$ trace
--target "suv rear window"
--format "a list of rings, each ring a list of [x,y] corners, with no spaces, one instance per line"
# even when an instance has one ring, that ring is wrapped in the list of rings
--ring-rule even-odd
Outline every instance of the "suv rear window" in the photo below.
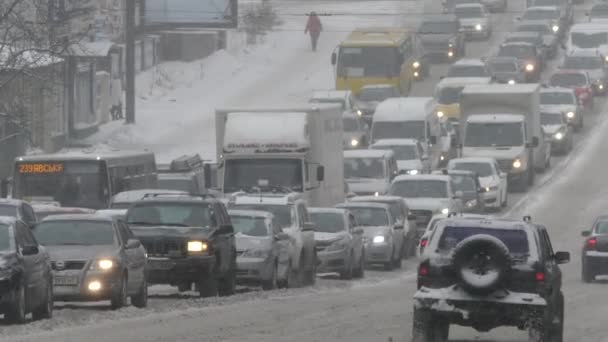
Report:
[[[204,227],[215,226],[217,223],[214,211],[207,203],[164,203],[152,202],[150,203],[140,203],[130,208],[127,214],[127,221],[129,224],[142,225],[162,225],[192,227]]]
[[[514,229],[498,229],[490,228],[468,227],[448,227],[450,226],[444,228],[438,244],[438,250],[444,252],[449,252],[461,241],[473,235],[483,234],[492,236],[500,240],[508,247],[511,254],[520,255],[525,255],[529,254],[529,246],[526,232],[524,230]]]

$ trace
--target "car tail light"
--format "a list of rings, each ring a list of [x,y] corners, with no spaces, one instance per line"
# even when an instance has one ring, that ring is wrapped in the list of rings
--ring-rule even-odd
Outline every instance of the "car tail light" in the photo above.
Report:
[[[425,238],[424,238],[420,240],[420,246],[422,247],[426,247],[428,242],[429,241]]]
[[[587,87],[578,87],[576,88],[575,89],[575,93],[577,97],[582,98],[588,97],[590,94],[590,89]]]
[[[422,264],[419,266],[418,273],[420,276],[427,276],[429,274],[429,270],[428,265],[424,264]]]
[[[587,245],[587,249],[595,249],[597,244],[597,238],[594,237],[587,240],[587,242],[586,247]]]
[[[544,272],[536,272],[535,277],[536,281],[539,282],[543,282],[545,280],[545,276]]]

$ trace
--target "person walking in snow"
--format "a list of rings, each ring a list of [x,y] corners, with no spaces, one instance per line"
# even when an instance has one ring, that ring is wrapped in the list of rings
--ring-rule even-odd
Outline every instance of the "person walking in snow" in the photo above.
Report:
[[[322,31],[322,25],[320,20],[316,13],[317,12],[312,11],[309,15],[308,19],[304,33],[308,33],[310,36],[312,48],[313,51],[316,51],[317,42],[321,31]]]

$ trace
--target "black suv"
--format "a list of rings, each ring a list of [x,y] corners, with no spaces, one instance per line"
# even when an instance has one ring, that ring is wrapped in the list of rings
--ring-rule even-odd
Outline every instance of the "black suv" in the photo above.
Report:
[[[168,284],[178,287],[181,292],[191,290],[193,282],[202,297],[233,294],[235,289],[236,265],[236,248],[233,227],[223,203],[213,197],[205,196],[192,196],[180,194],[153,194],[135,202],[127,211],[126,218],[130,228],[146,249],[149,258],[147,272],[148,284]]]
[[[522,221],[482,218],[449,218],[439,223],[428,243],[418,269],[418,290],[414,297],[413,342],[447,341],[450,323],[467,326],[483,332],[501,326],[512,326],[529,331],[531,342],[551,342],[562,341],[563,332],[564,298],[561,290],[562,274],[558,265],[569,262],[569,252],[553,252],[546,228],[532,223],[528,216]]]

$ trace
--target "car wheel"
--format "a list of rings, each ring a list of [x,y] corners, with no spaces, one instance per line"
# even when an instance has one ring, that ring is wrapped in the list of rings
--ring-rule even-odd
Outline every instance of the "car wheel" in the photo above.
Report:
[[[394,258],[393,263],[393,267],[396,269],[400,269],[402,266],[403,246],[402,248],[396,257]]]
[[[562,292],[560,291],[558,298],[557,307],[557,311],[554,316],[555,316],[553,320],[554,324],[553,323],[551,338],[551,342],[563,342],[564,314],[564,297]]]
[[[290,262],[290,266],[287,275],[288,273],[287,287],[290,288],[298,288],[302,286],[300,274],[301,274],[301,271],[293,268]],[[300,265],[301,267],[301,263],[300,261]]]
[[[273,266],[272,273],[269,279],[265,280],[262,281],[262,289],[268,291],[266,290],[271,290],[276,289],[278,285],[276,284],[278,283],[277,278],[277,263],[275,262]]]
[[[349,280],[353,278],[353,274],[354,270],[353,271],[354,266],[353,253],[351,252],[346,261],[344,269],[340,272],[340,278],[344,280]]]
[[[277,284],[278,288],[288,288],[289,286],[289,282],[291,275],[291,260],[289,260],[287,266],[286,265],[285,278],[283,279],[277,280]]]
[[[553,342],[551,339],[551,324],[546,317],[543,317],[535,320],[531,320],[528,327],[529,341],[532,342]]]
[[[449,333],[449,324],[445,319],[441,319],[438,317],[433,317],[431,312],[424,310],[414,309],[414,313],[412,335],[412,342],[444,342],[448,341]]]
[[[595,280],[595,276],[591,270],[589,269],[589,265],[587,261],[584,259],[583,258],[582,267],[582,281],[586,283],[590,283],[594,281]]]
[[[137,308],[143,308],[147,307],[148,299],[148,287],[147,280],[145,275],[144,273],[144,278],[137,293],[133,296],[131,296],[131,303]]]
[[[53,289],[52,280],[49,280],[49,284],[47,285],[46,296],[44,301],[32,314],[34,320],[48,319],[52,318],[53,312]]]
[[[307,274],[307,283],[306,285],[312,286],[316,284],[317,263],[317,259],[318,260],[316,251],[315,251],[311,260],[310,261],[311,263],[310,268]]]
[[[14,290],[13,295],[13,301],[9,305],[9,307],[5,315],[5,319],[12,323],[21,324],[25,323],[26,317],[26,310],[25,305],[26,301],[25,296],[25,288],[22,283],[18,288]]]
[[[236,289],[236,260],[231,268],[224,277],[222,277],[218,283],[218,292],[219,296],[229,296],[234,294]]]
[[[111,308],[114,310],[119,309],[123,307],[127,304],[127,296],[128,298],[127,291],[128,279],[126,274],[123,274],[119,287],[111,297]]]
[[[354,270],[353,275],[356,278],[362,278],[364,277],[365,267],[365,259],[363,251],[362,250],[359,260],[357,268]]]
[[[508,203],[508,195],[506,194],[502,195],[504,196],[504,200],[501,201],[501,207],[503,208],[507,207]]]
[[[208,272],[201,275],[197,283],[198,292],[200,297],[214,297],[218,295],[218,281],[215,272],[214,268],[210,268]]]

